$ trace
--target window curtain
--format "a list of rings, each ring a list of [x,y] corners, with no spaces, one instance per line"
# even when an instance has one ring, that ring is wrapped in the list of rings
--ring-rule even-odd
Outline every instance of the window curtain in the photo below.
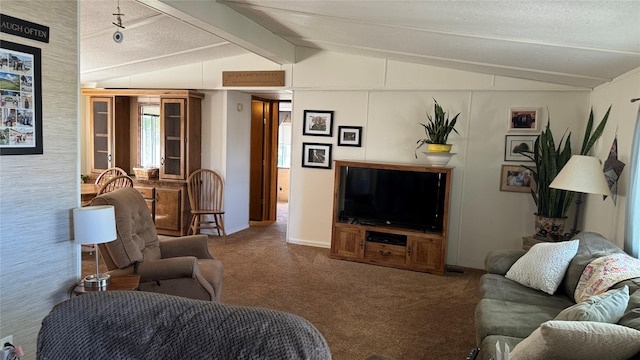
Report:
[[[630,163],[628,200],[627,204],[626,219],[624,250],[629,254],[637,258],[639,257],[640,241],[640,169],[640,110],[639,108],[634,133],[633,140]]]

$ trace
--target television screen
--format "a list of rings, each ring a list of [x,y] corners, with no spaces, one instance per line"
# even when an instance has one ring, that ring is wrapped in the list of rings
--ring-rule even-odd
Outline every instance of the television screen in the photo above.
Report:
[[[355,167],[347,167],[344,188],[344,218],[350,219],[354,222],[366,224],[382,224],[415,228],[426,230],[438,231],[442,229],[445,194],[446,174],[442,173],[395,170]]]

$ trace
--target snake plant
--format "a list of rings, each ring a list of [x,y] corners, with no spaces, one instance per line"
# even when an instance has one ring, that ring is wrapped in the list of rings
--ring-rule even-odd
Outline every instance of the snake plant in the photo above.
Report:
[[[534,162],[535,167],[524,165],[522,166],[531,171],[536,184],[536,189],[531,190],[532,197],[537,207],[537,215],[552,218],[565,218],[575,193],[565,190],[548,188],[551,183],[571,157],[571,133],[565,133],[556,147],[550,125],[549,117],[546,127],[538,136],[534,145],[533,151],[519,151]],[[582,146],[579,155],[587,155],[595,143],[602,134],[607,122],[611,108],[610,106],[600,123],[592,133],[594,119],[592,108],[588,121]]]
[[[434,98],[435,106],[434,115],[432,118],[431,114],[427,113],[428,123],[419,123],[424,129],[426,137],[418,140],[416,150],[425,144],[447,144],[448,137],[452,131],[458,133],[455,127],[460,112],[450,120],[446,113]]]

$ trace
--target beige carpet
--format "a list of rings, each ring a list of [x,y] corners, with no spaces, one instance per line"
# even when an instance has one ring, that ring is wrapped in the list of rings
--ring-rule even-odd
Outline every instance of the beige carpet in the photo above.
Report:
[[[365,359],[372,355],[383,355],[399,359],[463,359],[475,343],[473,311],[478,299],[478,281],[482,271],[465,268],[465,273],[450,273],[442,276],[331,259],[327,249],[285,243],[285,211],[280,210],[279,222],[269,226],[252,228],[230,235],[226,239],[210,236],[210,247],[212,254],[224,263],[225,269],[222,300],[226,303],[275,309],[293,313],[305,318],[315,325],[327,340],[335,360]]]

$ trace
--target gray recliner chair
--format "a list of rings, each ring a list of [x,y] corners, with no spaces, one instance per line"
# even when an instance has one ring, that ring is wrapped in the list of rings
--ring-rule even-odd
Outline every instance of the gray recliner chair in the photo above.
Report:
[[[150,212],[142,195],[135,188],[123,188],[95,197],[89,205],[114,205],[116,219],[117,239],[111,242],[98,245],[100,252],[111,275],[130,275],[136,273],[140,276],[139,290],[174,295],[203,300],[217,301],[221,300],[223,269],[222,263],[211,255],[207,248],[207,235],[196,235],[159,240]]]

